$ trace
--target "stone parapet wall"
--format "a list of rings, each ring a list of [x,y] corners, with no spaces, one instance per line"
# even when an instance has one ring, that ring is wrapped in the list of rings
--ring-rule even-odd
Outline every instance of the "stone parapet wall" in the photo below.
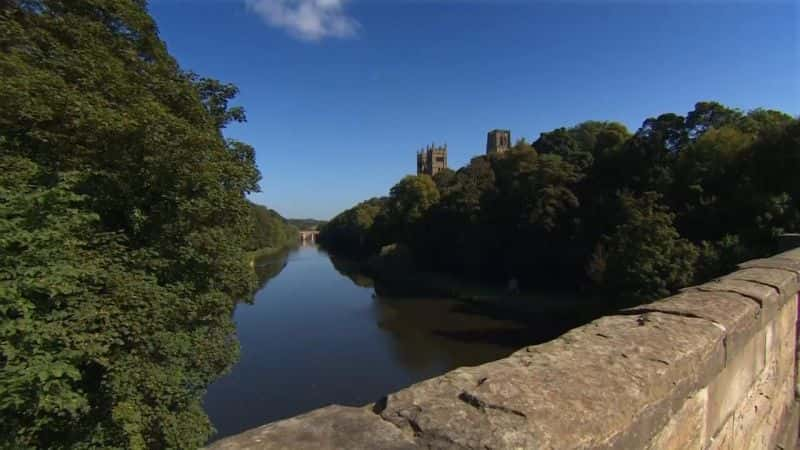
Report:
[[[795,399],[797,306],[800,287],[800,248],[769,258],[745,262],[738,271],[705,284],[684,289],[677,295],[593,321],[545,344],[525,348],[503,359],[475,367],[462,368],[411,386],[364,407],[329,406],[301,416],[269,424],[214,443],[212,449],[418,449],[422,448],[525,449],[795,449],[798,431],[798,407]]]

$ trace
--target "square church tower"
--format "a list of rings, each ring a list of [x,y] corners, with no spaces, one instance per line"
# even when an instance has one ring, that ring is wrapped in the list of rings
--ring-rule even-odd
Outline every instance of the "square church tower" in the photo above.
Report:
[[[510,149],[511,135],[510,130],[504,130],[496,129],[488,132],[486,151],[487,155],[495,153],[502,153]]]
[[[417,153],[417,175],[426,174],[432,176],[447,168],[447,146],[439,147],[431,145]]]

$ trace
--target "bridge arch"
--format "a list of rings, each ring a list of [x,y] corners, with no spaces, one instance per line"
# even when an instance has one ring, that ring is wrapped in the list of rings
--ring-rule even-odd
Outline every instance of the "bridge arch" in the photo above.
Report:
[[[299,230],[299,241],[302,243],[316,243],[318,239],[319,235],[319,230]]]

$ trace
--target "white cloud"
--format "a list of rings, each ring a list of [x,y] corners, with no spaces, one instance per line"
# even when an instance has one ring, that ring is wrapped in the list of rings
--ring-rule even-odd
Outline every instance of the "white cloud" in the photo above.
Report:
[[[287,30],[292,35],[303,40],[318,41],[327,37],[334,37],[341,38],[354,36],[360,27],[359,23],[344,12],[344,5],[348,0],[245,0],[247,7],[263,18],[269,25]]]

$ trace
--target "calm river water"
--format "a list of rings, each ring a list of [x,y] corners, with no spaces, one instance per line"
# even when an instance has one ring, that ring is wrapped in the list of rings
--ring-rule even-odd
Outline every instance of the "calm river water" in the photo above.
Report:
[[[234,315],[241,347],[241,359],[231,372],[211,386],[205,398],[205,408],[218,432],[214,440],[254,427],[330,404],[361,405],[376,401],[383,395],[461,366],[476,365],[503,357],[523,346],[543,339],[530,326],[507,318],[491,318],[453,299],[385,299],[376,296],[369,280],[336,267],[326,252],[308,245],[268,263],[260,263],[264,277],[270,277],[257,293],[254,304],[238,304]]]

